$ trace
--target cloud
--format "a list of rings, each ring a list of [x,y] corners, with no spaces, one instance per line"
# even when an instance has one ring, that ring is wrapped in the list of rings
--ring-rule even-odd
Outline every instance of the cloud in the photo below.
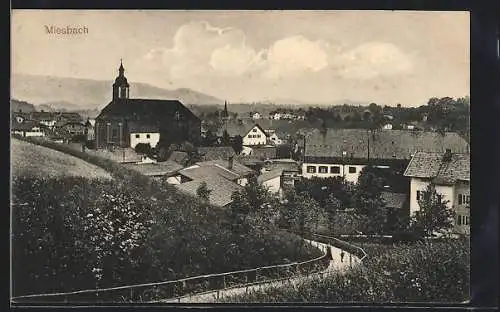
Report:
[[[337,74],[343,78],[352,79],[358,79],[362,80],[374,78],[378,76],[389,76],[409,72],[413,67],[413,56],[406,55],[396,46],[390,43],[382,42],[368,42],[340,54],[332,58],[331,65]]]
[[[267,69],[263,75],[268,78],[283,78],[289,75],[300,73],[304,71],[311,71],[316,72],[328,67],[328,44],[323,41],[317,41],[313,42],[302,36],[294,36],[276,41],[269,49],[267,56]]]
[[[173,37],[173,47],[151,49],[142,60],[150,64],[143,67],[153,73],[157,73],[159,63],[170,80],[187,81],[193,77],[199,78],[216,79],[223,77],[241,77],[247,74],[266,80],[287,80],[328,70],[335,76],[345,79],[364,80],[382,76],[396,75],[400,73],[408,72],[413,67],[413,60],[393,44],[384,42],[369,42],[348,50],[341,48],[323,40],[313,41],[301,35],[287,37],[276,41],[267,48],[259,51],[247,44],[245,32],[235,28],[221,28],[215,27],[204,21],[196,21],[181,26]]]

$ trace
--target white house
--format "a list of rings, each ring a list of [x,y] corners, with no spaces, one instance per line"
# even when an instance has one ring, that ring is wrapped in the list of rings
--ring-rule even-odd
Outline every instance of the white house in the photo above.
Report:
[[[283,140],[280,139],[275,130],[271,129],[265,130],[266,133],[268,138],[267,140],[267,144],[275,145],[279,145],[283,144]]]
[[[393,127],[391,123],[386,123],[388,124],[384,124],[382,128],[382,129],[387,130],[392,130]]]
[[[256,112],[252,114],[252,119],[257,120],[262,118],[262,115],[258,112]]]
[[[316,177],[330,177],[339,176],[343,177],[348,181],[356,183],[362,169],[369,164],[380,167],[400,169],[406,167],[411,158],[417,151],[442,152],[447,148],[455,152],[468,152],[467,142],[457,134],[449,132],[444,135],[434,132],[398,130],[372,132],[362,129],[329,129],[325,132],[316,129],[306,132],[304,158],[302,165],[302,175],[307,178]]]
[[[278,120],[282,119],[282,114],[278,112],[277,112],[273,114],[271,118],[271,119]]]
[[[148,144],[153,148],[156,146],[159,141],[160,137],[160,133],[156,132],[131,132],[130,135],[130,146],[131,148],[135,148],[137,144],[141,143]]]
[[[243,144],[241,145],[247,146],[266,145],[267,143],[267,139],[268,137],[264,129],[263,129],[257,124],[255,124],[243,137]]]
[[[283,183],[282,179],[283,177],[283,169],[279,168],[268,171],[265,171],[261,173],[261,174],[257,179],[258,183],[266,187],[269,191],[270,192],[274,194],[279,194],[281,191]]]
[[[454,232],[460,234],[470,234],[470,155],[466,153],[453,153],[448,148],[445,153],[440,153],[418,152],[414,155],[405,171],[404,176],[410,177],[410,214],[414,214],[420,210],[419,201],[427,186],[431,183],[435,184],[436,192],[442,196],[442,200],[447,201],[449,208],[454,210],[456,215]]]

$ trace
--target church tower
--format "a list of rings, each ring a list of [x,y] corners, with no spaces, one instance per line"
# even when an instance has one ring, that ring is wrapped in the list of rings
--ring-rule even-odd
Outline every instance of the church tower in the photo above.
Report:
[[[122,61],[120,61],[119,74],[116,78],[114,83],[113,86],[113,100],[122,99],[128,99],[129,97],[129,85],[127,81],[127,79],[124,75],[124,68],[122,64]]]

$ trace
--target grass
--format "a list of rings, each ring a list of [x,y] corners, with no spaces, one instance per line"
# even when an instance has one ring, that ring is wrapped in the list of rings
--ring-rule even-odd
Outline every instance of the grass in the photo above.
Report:
[[[11,143],[11,154],[12,174],[15,176],[26,174],[32,174],[46,176],[78,176],[92,178],[111,178],[111,175],[103,169],[82,160],[78,158],[49,148],[12,138]]]

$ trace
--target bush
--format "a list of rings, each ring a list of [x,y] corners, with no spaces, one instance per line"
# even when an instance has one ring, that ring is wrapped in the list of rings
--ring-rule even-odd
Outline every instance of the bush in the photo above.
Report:
[[[321,280],[306,281],[295,287],[272,288],[261,292],[256,292],[245,295],[225,298],[224,302],[373,302],[462,302],[469,299],[470,244],[468,240],[445,239],[402,245],[392,245],[370,244],[363,246],[369,257],[361,265],[350,270],[343,274],[339,273]]]
[[[135,147],[134,151],[138,154],[150,155],[152,152],[152,148],[150,144],[148,143],[138,143]]]

